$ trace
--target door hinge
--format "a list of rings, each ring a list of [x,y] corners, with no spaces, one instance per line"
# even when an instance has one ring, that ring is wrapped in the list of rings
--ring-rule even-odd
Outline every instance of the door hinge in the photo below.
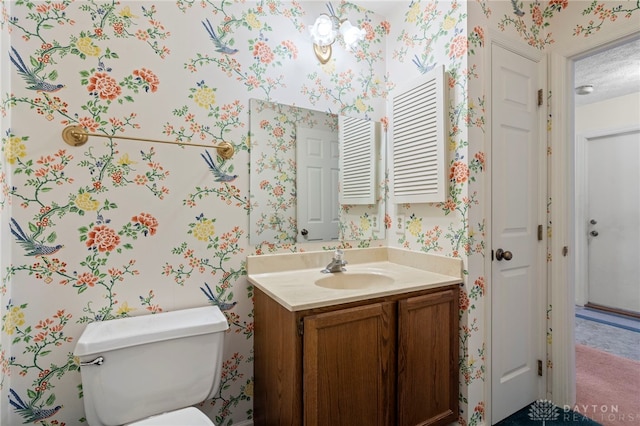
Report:
[[[538,241],[542,241],[543,239],[543,225],[539,224],[537,230],[537,237]]]
[[[568,246],[564,246],[562,250],[562,254],[565,258],[568,254]]]
[[[543,89],[539,89],[537,93],[537,98],[538,106],[542,106],[544,104],[543,99]]]
[[[543,367],[542,360],[537,360],[537,370],[538,376],[542,376],[543,375],[542,368]]]
[[[303,335],[304,331],[304,322],[303,318],[300,318],[298,321],[298,333],[301,337]]]

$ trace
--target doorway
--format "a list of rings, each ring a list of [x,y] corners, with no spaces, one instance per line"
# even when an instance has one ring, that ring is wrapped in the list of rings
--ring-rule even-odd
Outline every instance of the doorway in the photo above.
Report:
[[[640,283],[628,277],[637,276],[640,271],[640,188],[638,168],[640,162],[640,38],[613,45],[574,62],[574,78],[576,90],[574,110],[575,194],[576,286],[576,305],[592,307],[640,315]]]
[[[613,371],[623,371],[628,356],[638,350],[630,347],[637,339],[636,332],[622,331],[616,316],[609,316],[603,311],[611,311],[630,316],[640,314],[640,282],[637,277],[640,270],[640,174],[640,75],[636,58],[640,58],[640,40],[637,36],[626,40],[614,42],[595,51],[583,53],[581,58],[573,61],[573,86],[576,92],[573,107],[573,142],[574,164],[573,179],[575,263],[575,298],[576,318],[572,318],[572,342],[576,355],[572,384],[577,391],[574,396],[577,406],[586,407],[591,403],[604,406],[607,400],[612,407],[632,394],[621,385],[625,381],[613,376]],[[588,361],[603,356],[611,372]],[[586,410],[584,414],[602,423],[601,413]],[[600,386],[592,386],[591,381],[596,378]],[[611,75],[611,68],[621,75]],[[611,394],[615,394],[614,399],[606,400]],[[612,336],[624,336],[616,340]]]

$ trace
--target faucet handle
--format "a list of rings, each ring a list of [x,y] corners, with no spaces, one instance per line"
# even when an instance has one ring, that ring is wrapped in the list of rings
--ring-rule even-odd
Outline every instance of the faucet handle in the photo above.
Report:
[[[336,249],[334,253],[334,259],[336,260],[340,260],[340,262],[343,258],[344,252],[342,249]]]

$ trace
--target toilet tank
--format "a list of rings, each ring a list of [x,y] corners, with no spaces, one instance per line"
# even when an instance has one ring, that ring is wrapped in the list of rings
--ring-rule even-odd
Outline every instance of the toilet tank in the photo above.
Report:
[[[74,355],[80,358],[84,405],[87,422],[92,426],[102,426],[121,425],[155,415],[196,404],[214,395],[220,384],[224,335],[229,323],[216,305],[197,308],[90,323],[79,338]],[[89,365],[81,364],[95,362]]]

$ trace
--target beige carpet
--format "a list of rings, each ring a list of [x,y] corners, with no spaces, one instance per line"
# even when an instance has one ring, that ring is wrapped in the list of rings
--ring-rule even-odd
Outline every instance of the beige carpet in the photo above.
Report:
[[[582,345],[576,344],[576,396],[577,402],[574,410],[606,426],[613,425],[625,426],[640,425],[640,362],[621,357]]]

